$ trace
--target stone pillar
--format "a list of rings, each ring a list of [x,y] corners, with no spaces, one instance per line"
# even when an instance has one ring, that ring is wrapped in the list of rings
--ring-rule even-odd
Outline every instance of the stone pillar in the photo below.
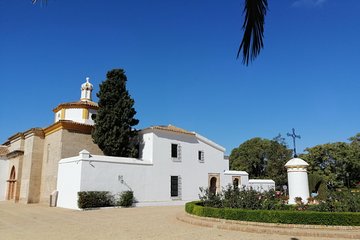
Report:
[[[285,166],[287,169],[288,182],[289,200],[288,204],[295,204],[295,197],[301,197],[303,202],[307,203],[309,196],[308,176],[307,172],[307,168],[309,164],[303,160],[299,158],[293,158],[286,163]]]

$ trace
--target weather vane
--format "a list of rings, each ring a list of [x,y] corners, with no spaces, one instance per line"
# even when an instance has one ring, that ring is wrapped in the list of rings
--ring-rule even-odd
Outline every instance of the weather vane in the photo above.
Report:
[[[292,127],[292,131],[291,135],[290,133],[287,133],[287,137],[288,136],[293,138],[294,154],[294,158],[298,157],[297,156],[296,152],[296,148],[295,139],[298,138],[300,139],[301,137],[300,135],[296,135],[295,133],[295,129],[293,128]]]

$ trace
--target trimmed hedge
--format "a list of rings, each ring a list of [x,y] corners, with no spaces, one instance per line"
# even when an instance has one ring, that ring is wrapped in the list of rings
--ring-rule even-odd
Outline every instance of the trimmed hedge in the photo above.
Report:
[[[114,197],[107,191],[81,191],[83,192],[78,192],[78,207],[82,209],[89,208],[106,207],[110,206],[114,206]]]
[[[199,201],[186,203],[185,208],[187,213],[203,217],[208,217],[232,220],[259,222],[271,223],[294,224],[326,225],[351,226],[360,226],[360,213],[344,212],[325,212],[303,211],[262,210],[248,210],[232,208],[214,208],[201,206],[200,202]]]

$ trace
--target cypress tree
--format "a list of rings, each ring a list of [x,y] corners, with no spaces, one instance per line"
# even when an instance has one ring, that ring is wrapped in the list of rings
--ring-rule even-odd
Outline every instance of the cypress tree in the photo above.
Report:
[[[107,73],[107,79],[100,84],[100,90],[97,94],[98,99],[99,109],[96,115],[93,119],[95,122],[95,127],[92,133],[93,140],[99,147],[105,155],[111,156],[132,157],[136,157],[138,152],[137,147],[137,131],[132,128],[140,122],[134,118],[136,112],[134,108],[134,101],[129,94],[126,88],[126,84],[127,78],[123,69],[113,69]]]

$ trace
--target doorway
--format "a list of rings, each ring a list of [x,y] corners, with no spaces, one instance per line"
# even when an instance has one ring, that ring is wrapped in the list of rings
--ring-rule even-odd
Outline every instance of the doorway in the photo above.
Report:
[[[14,165],[11,170],[9,180],[7,180],[8,184],[7,200],[13,200],[15,197],[15,191],[16,177],[16,173]]]

